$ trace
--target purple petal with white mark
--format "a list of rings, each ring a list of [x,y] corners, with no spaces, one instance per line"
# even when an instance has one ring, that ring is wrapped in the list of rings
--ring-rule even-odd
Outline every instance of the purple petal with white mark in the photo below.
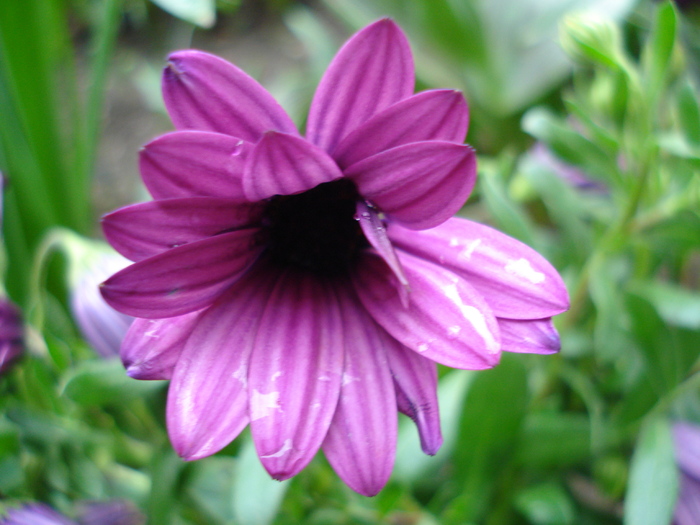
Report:
[[[208,197],[192,197],[177,199],[164,199],[137,204],[121,208],[103,217],[102,226],[108,242],[120,253],[133,261],[139,261],[166,251],[170,249],[212,236],[251,226],[259,217],[261,209],[257,203],[242,202],[234,200]]]
[[[340,388],[344,360],[343,333],[338,303],[328,283],[308,275],[289,272],[278,281],[261,319],[249,369],[249,384],[251,431],[258,455],[264,467],[273,478],[280,480],[292,477],[305,467],[318,450],[326,434],[336,408]]]
[[[128,375],[134,379],[147,380],[166,380],[171,379],[172,373],[187,340],[198,321],[201,311],[196,311],[180,316],[162,319],[136,319],[123,339],[120,350],[120,355]]]
[[[216,56],[196,50],[184,50],[169,55],[169,63],[163,74],[163,95],[166,107],[176,128],[212,131],[234,136],[253,143],[257,142],[265,131],[274,130],[290,133],[297,133],[295,125],[277,101],[254,79],[232,64]]]
[[[248,367],[260,317],[267,304],[270,291],[275,281],[268,272],[253,272],[237,283],[208,309],[202,315],[187,342],[176,365],[168,394],[167,413],[167,427],[172,444],[180,456],[188,460],[193,460],[208,456],[218,451],[232,441],[248,423]]]
[[[152,318],[173,317],[201,309],[211,304],[219,294],[239,278],[259,255],[261,249],[254,246],[257,229],[245,229],[223,234],[184,245],[135,263],[114,275],[101,285],[101,292],[106,301],[117,310],[135,317]]]
[[[393,243],[402,250],[432,261],[466,279],[485,299],[496,316],[511,319],[540,319],[550,317],[567,310],[569,305],[568,293],[560,276],[548,261],[529,246],[489,227],[460,218],[453,218],[438,227],[421,232],[411,231],[395,224],[388,227],[388,234]]]
[[[375,115],[346,136],[331,154],[342,169],[363,159],[388,149],[414,142],[441,140],[460,144],[464,142],[468,126],[469,114],[466,102],[461,92],[450,90],[429,90],[414,95],[391,106]]]
[[[355,289],[361,301],[374,320],[401,343],[426,358],[451,367],[476,370],[490,368],[499,362],[500,354],[500,337],[496,320],[481,296],[467,283],[452,273],[426,261],[399,252],[399,258],[405,271],[411,289],[408,307],[404,307],[395,288],[388,280],[389,270],[383,260],[373,254],[366,254],[361,262],[360,269],[353,277]]]
[[[414,87],[414,66],[409,43],[400,28],[390,19],[382,19],[368,26],[357,33],[341,48],[327,69],[318,87],[310,107],[306,131],[307,139],[327,151],[331,151],[347,135],[378,112],[412,95]]]
[[[685,422],[674,423],[672,430],[676,453],[676,461],[681,469],[691,475],[700,480],[700,425],[697,425]]]
[[[212,132],[196,131],[177,131],[162,135],[144,146],[139,153],[139,168],[145,185],[153,197],[157,199],[202,196],[222,197],[238,199],[244,198],[241,181],[246,157],[253,145],[235,137]]]
[[[407,305],[409,288],[407,279],[404,273],[393,246],[386,233],[386,227],[375,209],[371,208],[363,202],[358,202],[356,206],[356,216],[363,232],[366,238],[372,246],[384,260],[394,274],[398,283],[398,290],[402,297],[402,302]]]
[[[341,178],[343,174],[331,157],[321,149],[300,137],[276,132],[267,132],[255,146],[246,163],[243,178],[243,187],[246,197],[252,201],[262,200],[276,195],[287,195],[306,191],[320,184]]]
[[[501,335],[502,347],[502,351],[521,353],[552,354],[557,353],[561,347],[559,335],[554,326],[551,318],[528,320],[518,320],[499,318],[497,319]]]
[[[379,153],[356,163],[345,170],[345,175],[356,183],[362,196],[376,205],[391,218],[412,229],[423,229],[437,226],[451,217],[462,207],[472,190],[476,179],[476,162],[474,151],[468,146],[441,141],[429,141],[407,144]]]
[[[389,478],[393,467],[396,449],[397,427],[395,392],[384,348],[391,338],[367,316],[351,290],[338,289],[342,315],[345,350],[345,360],[341,390],[337,408],[323,446],[324,453],[332,467],[348,486],[357,492],[366,496],[373,496],[381,490]]]
[[[443,443],[440,424],[439,408],[437,394],[437,368],[434,362],[395,342],[394,344],[385,346],[391,370],[397,389],[397,402],[399,410],[414,421],[418,430],[423,452],[429,455],[435,455]]]

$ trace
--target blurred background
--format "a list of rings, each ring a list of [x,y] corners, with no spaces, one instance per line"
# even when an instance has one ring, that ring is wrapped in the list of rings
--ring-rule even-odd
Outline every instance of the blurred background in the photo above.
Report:
[[[541,525],[595,524],[666,525],[700,523],[700,464],[692,468],[678,458],[700,454],[700,144],[700,2],[632,0],[3,0],[0,4],[0,169],[3,179],[0,332],[0,512],[36,501],[79,523],[151,524],[430,524]],[[422,456],[413,424],[402,416],[396,466],[389,485],[374,499],[356,495],[336,477],[321,454],[295,479],[278,484],[264,474],[247,433],[214,457],[186,464],[173,453],[164,428],[165,382],[139,382],[126,377],[116,352],[130,320],[106,307],[96,285],[126,264],[100,239],[99,216],[120,206],[148,199],[137,172],[139,146],[172,128],[160,95],[160,75],[169,51],[192,47],[219,54],[256,78],[279,100],[301,129],[317,82],[337,49],[354,31],[383,16],[394,17],[409,37],[416,62],[419,88],[462,89],[471,109],[468,141],[479,154],[479,183],[460,215],[492,225],[541,251],[564,276],[572,298],[571,310],[555,320],[562,337],[562,351],[555,356],[504,355],[500,366],[485,372],[441,370],[440,399],[445,445],[435,457]],[[110,504],[110,520],[95,512],[95,502]],[[695,505],[689,522],[680,514]]]

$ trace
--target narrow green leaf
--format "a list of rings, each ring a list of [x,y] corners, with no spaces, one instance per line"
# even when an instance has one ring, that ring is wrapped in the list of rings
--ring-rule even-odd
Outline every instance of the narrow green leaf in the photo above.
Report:
[[[104,360],[84,361],[71,371],[65,382],[63,394],[79,404],[87,406],[108,404],[142,396],[162,388],[163,381],[141,381],[133,379],[127,376],[122,364],[117,358],[110,360]]]
[[[625,500],[624,525],[657,525],[670,523],[678,491],[678,479],[673,446],[673,442],[668,422],[659,418],[650,421],[643,427],[632,459],[629,482]]]
[[[677,95],[677,112],[681,129],[687,141],[693,146],[700,147],[700,103],[698,100],[699,95],[698,91],[690,81],[686,80],[681,86]]]
[[[647,82],[647,89],[651,100],[655,100],[667,80],[668,73],[672,62],[672,56],[676,38],[677,14],[672,2],[667,0],[658,6],[652,31],[650,38],[644,50],[644,63]]]
[[[520,205],[510,198],[502,178],[502,173],[504,166],[500,166],[493,162],[484,161],[479,163],[479,173],[478,182],[480,191],[490,212],[493,216],[499,229],[531,246],[534,246],[534,227],[529,218]]]
[[[460,495],[450,506],[444,516],[446,523],[463,523],[477,520],[489,507],[495,485],[514,455],[514,444],[519,436],[527,405],[528,395],[526,372],[520,360],[511,355],[504,355],[500,364],[493,369],[479,373],[470,387],[460,422],[458,437],[459,446],[453,451],[453,461],[455,469],[455,480],[463,487]]]

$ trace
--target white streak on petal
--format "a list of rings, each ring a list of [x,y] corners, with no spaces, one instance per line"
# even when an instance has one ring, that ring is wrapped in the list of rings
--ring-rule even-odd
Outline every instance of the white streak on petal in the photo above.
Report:
[[[276,371],[271,377],[271,381],[275,381],[276,380],[281,376],[282,376],[282,371]]]
[[[456,336],[460,333],[461,329],[461,326],[457,325],[455,325],[448,328],[448,335],[451,336]]]
[[[283,444],[281,448],[276,452],[272,454],[261,456],[261,458],[277,458],[282,456],[286,454],[293,449],[292,443],[292,439],[286,439]]]
[[[467,260],[471,259],[473,253],[476,249],[481,243],[481,239],[475,239],[467,244],[464,249],[459,255],[459,257]]]
[[[360,379],[356,377],[354,377],[346,372],[344,372],[342,377],[342,381],[341,385],[344,386],[356,381],[360,381]]]
[[[521,258],[520,259],[512,261],[506,265],[505,270],[509,273],[525,279],[534,284],[539,284],[545,281],[545,277],[544,273],[534,270],[527,259]]]
[[[247,388],[247,369],[248,371],[247,363],[243,363],[232,375],[232,377],[237,380],[242,384],[243,388]]]
[[[279,392],[272,392],[268,394],[262,394],[257,390],[253,390],[251,402],[251,421],[253,421],[269,416],[276,410],[281,409],[279,402]]]
[[[450,284],[442,287],[445,296],[456,304],[466,319],[474,328],[484,341],[487,351],[492,354],[498,353],[500,349],[500,344],[493,336],[486,323],[486,319],[479,309],[465,304],[459,294],[456,284]]]

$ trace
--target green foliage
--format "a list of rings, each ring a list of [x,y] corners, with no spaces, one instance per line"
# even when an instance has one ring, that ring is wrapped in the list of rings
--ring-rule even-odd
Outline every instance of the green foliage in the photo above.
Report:
[[[70,515],[76,501],[129,498],[157,525],[320,524],[656,525],[670,523],[678,491],[671,427],[675,420],[700,421],[700,110],[697,37],[699,26],[669,2],[516,0],[324,0],[324,8],[285,0],[262,3],[159,0],[152,2],[189,23],[179,22],[147,2],[136,0],[0,0],[0,168],[7,179],[3,205],[7,293],[25,308],[28,355],[0,381],[0,489],[6,505],[41,500]],[[82,236],[96,231],[91,196],[98,158],[110,72],[151,100],[160,96],[149,91],[162,61],[148,55],[190,40],[195,24],[213,30],[193,35],[214,48],[238,36],[281,31],[307,55],[307,64],[272,77],[270,87],[299,122],[306,111],[314,85],[341,41],[339,29],[353,29],[384,15],[395,17],[408,32],[417,61],[420,88],[451,87],[465,90],[472,117],[469,139],[480,153],[478,191],[459,215],[487,222],[541,251],[562,272],[571,293],[571,310],[555,320],[564,346],[556,356],[507,355],[493,371],[441,371],[439,390],[444,446],[434,458],[421,455],[414,424],[401,417],[396,469],[388,486],[375,498],[361,498],[340,482],[321,454],[293,481],[272,482],[258,462],[250,436],[244,435],[215,456],[187,464],[172,451],[165,427],[166,385],[127,378],[118,360],[99,360],[77,331],[67,301],[67,287],[90,261]],[[49,252],[56,247],[56,230],[74,243],[65,265],[56,260],[44,271]],[[271,72],[259,64],[255,73],[266,83]]]

